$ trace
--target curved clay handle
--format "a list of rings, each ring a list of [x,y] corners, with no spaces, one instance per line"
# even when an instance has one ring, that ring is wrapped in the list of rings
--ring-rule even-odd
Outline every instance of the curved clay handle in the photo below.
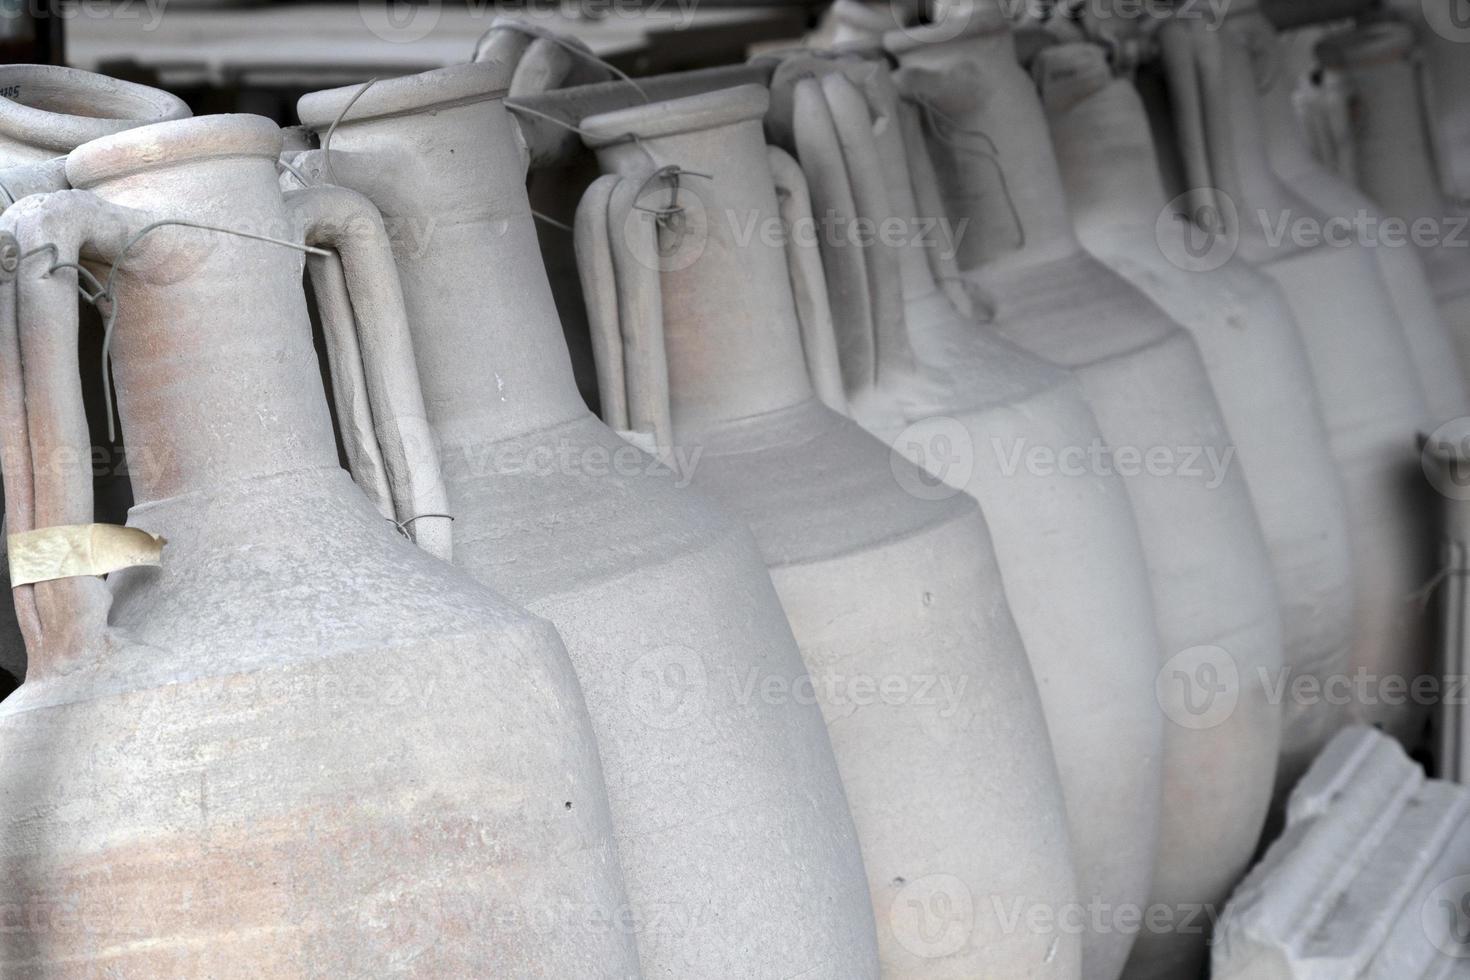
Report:
[[[532,36],[518,28],[514,19],[498,17],[492,21],[490,30],[481,38],[471,60],[475,62],[487,62],[500,63],[512,66],[517,65],[533,40]]]
[[[653,215],[639,210],[640,181],[627,176],[610,190],[607,230],[617,292],[618,318],[623,348],[623,368],[626,385],[629,428],[649,439],[655,456],[672,448],[673,440],[667,360],[664,340],[661,273],[655,261],[659,253],[658,228]]]
[[[17,538],[40,529],[83,529],[94,520],[93,484],[90,472],[91,440],[80,388],[78,263],[84,257],[105,262],[122,253],[126,243],[151,222],[146,214],[106,203],[87,192],[64,191],[27,197],[0,215],[0,407],[0,431],[6,436],[4,475],[7,532]],[[14,587],[13,594],[28,653],[28,676],[65,671],[90,655],[95,656],[106,642],[111,593],[99,574],[81,573]]]
[[[776,189],[781,218],[788,231],[786,247],[789,275],[796,305],[803,352],[809,377],[820,401],[835,411],[847,415],[848,406],[843,384],[832,313],[828,295],[819,243],[791,233],[790,229],[814,226],[810,192],[801,168],[791,156],[779,147],[770,146],[768,155]]]
[[[1206,93],[1201,77],[1202,67],[1191,27],[1183,20],[1169,20],[1158,32],[1186,179],[1189,186],[1189,218],[1193,218],[1206,208],[1219,215],[1220,208],[1214,192],[1216,161],[1210,153],[1209,125],[1205,105]]]
[[[346,279],[339,256],[335,252],[308,260],[309,277],[323,331],[336,424],[354,481],[385,519],[396,522],[399,518],[389,483],[368,395],[364,364]],[[282,174],[282,189],[289,208],[292,192],[310,186],[296,176],[301,172],[293,167]],[[297,164],[308,161],[316,150],[294,156]],[[297,218],[304,223],[305,215]]]
[[[69,185],[65,173],[66,156],[61,156],[44,162],[19,165],[0,169],[0,211],[28,195],[68,189]]]
[[[948,217],[939,189],[938,178],[917,107],[901,102],[897,110],[897,121],[902,130],[910,178],[910,185],[919,215],[942,219]],[[934,278],[957,309],[968,318],[976,315],[976,306],[965,286],[955,254],[939,248],[930,247],[923,250]]]
[[[385,481],[394,518],[421,548],[448,561],[452,551],[447,492],[423,400],[398,273],[380,213],[362,194],[337,186],[318,186],[285,193],[286,206],[303,220],[306,244],[333,249],[339,262],[334,269],[327,258],[312,256],[308,259],[313,281],[327,284],[318,294],[328,347],[344,347],[331,358],[334,366],[356,360],[361,372],[349,367],[346,379],[333,375],[334,386],[361,384],[365,390],[349,393],[356,420],[365,401],[372,420],[370,433],[358,436],[376,448],[383,472],[361,474],[362,482],[378,487]],[[372,456],[364,453],[359,462],[371,465]]]
[[[826,74],[821,83],[848,172],[857,216],[880,224],[896,216],[889,197],[880,155],[873,132],[873,119],[867,99],[846,74],[834,73]],[[911,368],[913,360],[906,333],[904,298],[899,254],[894,247],[879,241],[858,250],[865,256],[871,298],[877,375],[881,378],[885,371]]]
[[[795,147],[811,194],[813,210],[850,224],[858,213],[835,124],[820,82],[809,76],[796,82],[792,94],[792,116]],[[841,369],[847,391],[858,391],[871,385],[876,378],[877,357],[871,287],[868,268],[860,248],[829,248],[822,258]]]
[[[579,202],[575,220],[574,243],[578,272],[587,309],[603,419],[608,426],[622,433],[630,428],[616,277],[608,225],[610,204],[613,191],[623,180],[618,175],[603,175],[591,184]]]

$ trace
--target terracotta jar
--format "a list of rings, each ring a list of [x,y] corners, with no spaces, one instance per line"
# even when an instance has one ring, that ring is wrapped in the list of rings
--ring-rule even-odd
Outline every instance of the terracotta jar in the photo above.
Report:
[[[0,66],[0,209],[29,193],[65,188],[64,171],[58,158],[87,141],[141,125],[189,116],[189,109],[179,98],[159,90],[70,68],[44,65],[13,64]],[[0,698],[26,675],[24,647],[10,602],[0,601]],[[119,479],[100,473],[95,483],[101,513],[120,521],[128,502],[125,476]],[[90,418],[98,423],[102,411],[99,376],[94,370],[83,373]],[[83,330],[84,364],[95,364],[100,356],[100,331]],[[9,569],[4,557],[4,542],[0,540],[0,596],[9,596]],[[111,452],[109,462],[117,460],[119,453]]]
[[[1142,907],[1147,901],[1158,843],[1163,730],[1153,687],[1161,655],[1146,565],[1123,479],[1115,473],[1074,467],[1088,448],[1102,445],[1101,434],[1075,378],[964,316],[942,292],[924,254],[925,242],[948,242],[916,202],[906,154],[926,152],[885,65],[869,61],[790,58],[776,71],[769,128],[797,153],[811,189],[813,211],[855,229],[861,221],[902,232],[866,241],[822,233],[819,238],[842,362],[845,395],[853,418],[900,453],[917,443],[936,473],[978,499],[989,525],[1009,602],[1038,683],[1067,805],[1083,906]],[[1134,937],[1125,930],[1098,928],[1083,933],[1083,976],[1118,977]]]
[[[700,455],[693,478],[751,524],[798,639],[832,740],[862,846],[885,977],[1078,976],[1079,944],[1076,932],[1006,919],[1018,910],[1064,910],[1076,900],[1064,805],[1037,692],[1006,598],[984,521],[973,499],[944,486],[827,405],[841,400],[825,287],[810,250],[783,247],[786,221],[810,220],[810,204],[794,160],[766,146],[761,127],[770,100],[764,86],[745,86],[593,116],[579,126],[608,175],[590,188],[578,213],[578,246],[597,345],[604,412],[617,426],[650,438],[665,455]],[[824,379],[815,392],[807,370]]]
[[[1253,262],[1282,286],[1300,328],[1317,381],[1332,448],[1345,481],[1356,586],[1352,671],[1366,679],[1349,684],[1350,713],[1412,741],[1420,735],[1425,710],[1414,698],[1395,696],[1396,685],[1411,685],[1428,667],[1427,615],[1416,594],[1434,575],[1431,517],[1415,444],[1417,432],[1433,427],[1409,350],[1373,255],[1400,250],[1365,247],[1351,238],[1328,241],[1325,220],[1351,212],[1321,212],[1278,178],[1267,155],[1251,60],[1257,32],[1269,31],[1260,15],[1247,12],[1212,30],[1197,21],[1169,21],[1160,33],[1193,185],[1215,195],[1226,233],[1216,244]],[[1320,221],[1324,238],[1305,235]]]
[[[578,669],[600,745],[642,964],[648,975],[870,977],[877,973],[872,917],[864,899],[860,852],[820,711],[804,696],[805,669],[748,527],[687,486],[706,461],[694,457],[666,467],[628,445],[590,413],[577,392],[524,189],[527,160],[503,100],[511,66],[490,61],[307,95],[298,106],[303,123],[324,135],[345,111],[330,140],[330,176],[370,197],[397,232],[394,244],[428,411],[455,524],[457,565],[556,624]],[[324,169],[320,156],[301,161],[308,175]]]
[[[1352,569],[1344,489],[1330,447],[1310,363],[1290,308],[1278,285],[1236,256],[1213,269],[1180,266],[1185,228],[1165,217],[1166,197],[1142,101],[1130,82],[1113,77],[1102,47],[1072,43],[1043,50],[1034,65],[1079,241],[1188,329],[1200,348],[1265,535],[1282,603],[1286,680],[1305,676],[1321,684],[1348,671],[1352,628]],[[1324,699],[1288,699],[1284,705],[1282,757],[1277,779],[1287,790],[1343,720],[1341,711]]]
[[[1258,112],[1272,174],[1320,215],[1352,220],[1360,214],[1375,221],[1381,220],[1381,210],[1368,196],[1314,158],[1293,98],[1303,75],[1316,70],[1314,43],[1321,32],[1308,28],[1279,35],[1249,4],[1235,5],[1227,29],[1246,44],[1258,94]],[[1438,422],[1470,413],[1470,386],[1445,321],[1435,303],[1435,296],[1420,254],[1413,248],[1368,247],[1405,339],[1431,418]],[[1304,214],[1299,208],[1292,217]]]
[[[626,904],[593,733],[572,668],[553,630],[409,543],[341,470],[308,323],[298,251],[255,239],[156,222],[183,221],[285,239],[337,246],[365,349],[404,349],[406,325],[381,222],[362,198],[336,188],[283,196],[276,185],[280,130],[260,116],[227,115],[160,123],[90,142],[68,156],[67,180],[79,190],[26,198],[0,218],[26,257],[0,294],[4,409],[7,511],[11,533],[93,521],[87,430],[77,385],[77,279],[70,262],[117,264],[114,365],[120,420],[131,446],[155,449],[152,464],[134,468],[131,526],[165,538],[160,566],[49,580],[15,590],[32,660],[26,683],[0,709],[0,859],[8,899],[34,911],[0,943],[0,971],[7,976],[509,976],[637,976],[631,938],[596,924]],[[422,426],[422,403],[410,373],[368,371],[373,407],[387,433]],[[420,459],[390,457],[398,514],[436,507],[437,481]]]
[[[1406,23],[1380,22],[1329,35],[1315,46],[1320,63],[1341,82],[1350,118],[1348,151],[1353,159],[1356,182],[1386,216],[1399,219],[1405,227],[1383,241],[1383,247],[1419,251],[1442,317],[1454,339],[1463,378],[1470,378],[1470,233],[1465,232],[1465,213],[1456,209],[1444,195],[1436,163],[1429,118],[1424,101],[1425,89],[1413,31]]]
[[[1167,909],[1222,902],[1253,854],[1270,797],[1280,742],[1281,708],[1267,691],[1283,665],[1280,609],[1265,542],[1197,345],[1187,333],[1133,287],[1080,248],[1074,233],[1042,107],[1031,80],[1017,62],[1012,38],[998,6],[977,4],[964,31],[915,29],[888,35],[884,43],[900,60],[899,84],[923,109],[949,218],[971,222],[957,248],[959,268],[1003,337],[1074,372],[1112,452],[1099,461],[1123,475],[1148,563],[1164,657],[1155,688],[1165,715],[1162,842],[1150,902]],[[1204,961],[1204,936],[1175,917],[1171,927],[1140,930],[1132,953],[1130,976],[1178,976]]]

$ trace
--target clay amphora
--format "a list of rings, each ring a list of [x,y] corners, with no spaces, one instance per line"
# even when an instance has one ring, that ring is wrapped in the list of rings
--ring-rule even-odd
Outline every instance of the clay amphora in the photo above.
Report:
[[[84,142],[141,125],[189,116],[189,108],[174,95],[147,87],[57,65],[0,64],[0,209],[29,193],[65,188],[64,173],[59,158]],[[20,682],[25,673],[25,649],[10,602],[0,600],[0,697]],[[121,519],[128,502],[126,481],[99,474],[95,486],[103,519]],[[100,381],[96,370],[83,373],[90,416],[95,422],[101,414]],[[84,364],[95,364],[100,356],[100,331],[84,331]],[[9,571],[0,540],[0,596],[10,595]]]
[[[1389,0],[1386,6],[1397,16],[1414,25],[1423,50],[1430,102],[1427,108],[1445,193],[1461,203],[1470,199],[1470,58],[1466,58],[1467,25],[1462,14],[1453,4],[1412,0]]]
[[[811,699],[767,696],[767,685],[798,692],[805,686],[803,664],[748,528],[686,487],[694,458],[677,474],[627,444],[590,413],[577,392],[524,189],[527,160],[503,101],[511,66],[490,61],[307,95],[298,106],[303,123],[323,134],[361,92],[330,138],[332,179],[367,194],[400,233],[395,244],[427,406],[455,523],[455,563],[554,623],[566,641],[584,688],[602,752],[618,842],[644,969],[649,976],[760,976],[865,977],[877,972],[872,917],[864,898],[860,853],[826,731]]]
[[[745,86],[592,116],[579,127],[608,175],[591,186],[578,213],[578,247],[598,348],[603,410],[620,428],[648,434],[665,453],[701,453],[693,479],[750,521],[798,640],[827,723],[862,845],[885,977],[1079,976],[1077,934],[1005,919],[1017,910],[1064,910],[1076,899],[1064,805],[1036,688],[1007,603],[984,521],[974,501],[935,481],[823,402],[842,398],[825,384],[819,399],[807,375],[810,360],[824,379],[836,362],[825,290],[814,252],[783,248],[784,218],[810,221],[810,206],[796,162],[765,145],[761,123],[770,102],[764,86]],[[784,216],[774,186],[788,188]]]
[[[1323,215],[1355,220],[1358,215],[1381,222],[1379,207],[1362,192],[1314,158],[1292,98],[1304,73],[1315,71],[1314,40],[1321,33],[1310,28],[1279,35],[1248,6],[1232,6],[1242,14],[1230,21],[1229,30],[1242,32],[1250,49],[1259,99],[1259,111],[1271,172],[1298,198]],[[1423,262],[1416,248],[1375,247],[1367,249],[1377,267],[1403,334],[1431,417],[1436,423],[1470,413],[1470,388],[1448,328],[1439,310]],[[1304,214],[1299,207],[1293,216]]]
[[[1351,559],[1343,485],[1331,452],[1310,363],[1288,304],[1276,283],[1234,256],[1216,268],[1181,267],[1165,255],[1185,256],[1179,223],[1164,219],[1166,198],[1143,105],[1131,83],[1113,77],[1102,47],[1074,43],[1042,50],[1034,66],[1079,240],[1189,330],[1200,348],[1265,535],[1282,603],[1286,682],[1305,676],[1321,684],[1348,671],[1352,617]],[[1279,781],[1288,789],[1341,722],[1341,712],[1324,698],[1286,699]]]
[[[1275,176],[1263,142],[1251,60],[1252,32],[1267,29],[1258,14],[1246,13],[1210,30],[1198,21],[1170,20],[1161,31],[1173,100],[1183,122],[1179,127],[1199,200],[1192,208],[1218,208],[1226,233],[1211,245],[1250,259],[1282,286],[1299,325],[1315,375],[1334,455],[1345,480],[1356,587],[1352,677],[1346,686],[1350,714],[1382,725],[1402,739],[1415,740],[1421,732],[1425,712],[1421,701],[1393,693],[1412,685],[1428,666],[1426,605],[1415,595],[1432,577],[1432,528],[1414,438],[1430,419],[1407,344],[1371,253],[1396,250],[1305,237],[1289,227],[1322,215]]]
[[[964,31],[913,29],[884,38],[902,66],[897,80],[928,116],[939,184],[952,220],[971,219],[958,245],[958,266],[993,314],[993,329],[1024,348],[1074,371],[1112,452],[1094,462],[1124,475],[1148,563],[1164,657],[1155,688],[1165,715],[1162,840],[1150,902],[1169,913],[1164,927],[1140,930],[1130,960],[1130,976],[1178,976],[1204,961],[1204,929],[1183,921],[1185,908],[1221,904],[1254,851],[1271,793],[1280,741],[1281,709],[1265,686],[1278,675],[1283,657],[1280,611],[1265,543],[1198,349],[1189,335],[1128,283],[1081,249],[1073,232],[1043,111],[1031,81],[1016,60],[1012,37],[997,6],[977,6]]]
[[[593,733],[572,668],[554,631],[405,540],[341,470],[302,294],[300,253],[266,241],[156,222],[183,221],[285,239],[336,244],[364,349],[407,351],[406,326],[381,221],[361,197],[336,188],[283,196],[276,186],[281,133],[268,119],[233,114],[161,123],[92,141],[68,156],[69,191],[24,199],[0,219],[26,257],[4,291],[3,375],[7,516],[12,533],[92,521],[86,429],[77,380],[77,258],[119,267],[113,365],[121,423],[131,446],[157,448],[156,465],[134,468],[131,526],[166,538],[160,565],[26,585],[15,593],[32,660],[25,685],[0,707],[0,881],[40,919],[0,939],[0,972],[8,977],[511,976],[638,976],[631,938],[600,925],[626,905]],[[409,371],[380,372],[367,365],[373,407],[386,435],[423,429],[422,403]],[[396,513],[442,508],[436,479],[424,459],[389,454]],[[415,523],[419,543],[442,552],[447,521]]]
[[[1425,93],[1413,30],[1406,24],[1380,22],[1327,36],[1315,47],[1320,61],[1341,83],[1352,123],[1348,132],[1356,182],[1385,215],[1400,219],[1405,227],[1396,240],[1387,240],[1383,247],[1419,251],[1441,314],[1455,342],[1463,377],[1470,378],[1470,235],[1465,232],[1465,217],[1443,195],[1423,98]]]
[[[924,241],[945,241],[919,213],[905,152],[923,150],[885,64],[793,57],[780,66],[772,84],[775,104],[767,126],[797,151],[811,190],[813,213],[886,227],[903,222],[904,239],[882,238],[859,247],[828,234],[820,237],[849,408],[855,420],[903,454],[916,443],[939,475],[979,500],[989,525],[1009,602],[1035,673],[1065,793],[1082,905],[1141,907],[1147,901],[1158,838],[1163,731],[1153,684],[1161,659],[1148,576],[1126,488],[1118,474],[1064,470],[1053,462],[1103,441],[1075,378],[961,315],[939,288],[923,251]],[[1134,935],[1122,929],[1091,929],[1083,934],[1083,976],[1114,979],[1121,971]]]

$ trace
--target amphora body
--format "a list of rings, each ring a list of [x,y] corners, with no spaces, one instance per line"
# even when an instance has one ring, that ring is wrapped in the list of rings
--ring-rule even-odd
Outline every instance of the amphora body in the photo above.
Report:
[[[1111,450],[1091,463],[1123,475],[1148,564],[1164,658],[1155,689],[1165,715],[1162,840],[1150,902],[1171,908],[1223,901],[1249,861],[1266,814],[1279,750],[1281,711],[1266,689],[1281,667],[1282,637],[1278,598],[1264,539],[1198,348],[1188,334],[1133,287],[1081,249],[1073,232],[1042,107],[1030,80],[1017,62],[1011,35],[998,8],[980,5],[963,30],[918,28],[886,36],[885,43],[900,59],[899,85],[924,111],[948,217],[972,219],[958,247],[958,266],[1003,337],[1074,372]],[[1172,976],[1204,961],[1204,935],[1183,928],[1139,932],[1130,963],[1141,976]]]
[[[953,486],[975,496],[985,513],[1011,608],[1037,680],[1067,804],[1082,903],[1140,907],[1147,902],[1158,841],[1163,726],[1153,686],[1161,659],[1150,587],[1138,533],[1122,477],[1075,465],[1102,437],[1075,377],[963,316],[941,289],[924,254],[924,242],[949,236],[919,233],[934,223],[916,201],[907,155],[923,155],[922,139],[884,64],[804,58],[783,63],[773,82],[782,141],[795,147],[811,188],[814,213],[907,228],[904,242],[854,248],[846,238],[821,238],[847,406],[854,419],[902,454],[913,451]],[[1120,974],[1134,936],[1121,930],[1096,930],[1083,935],[1083,977],[1112,978]]]
[[[323,134],[362,90],[331,137],[329,178],[368,195],[398,232],[394,241],[428,413],[454,522],[456,564],[557,625],[579,674],[600,745],[631,908],[618,928],[636,933],[648,975],[865,977],[876,974],[872,916],[865,899],[860,854],[826,730],[810,698],[768,696],[766,686],[802,691],[806,673],[765,567],[745,525],[687,486],[701,459],[666,467],[626,443],[588,411],[577,390],[540,253],[525,188],[526,159],[503,101],[510,65],[495,60],[308,95],[299,104],[303,122]],[[300,160],[305,174],[321,173],[325,158]]]
[[[1470,413],[1470,382],[1457,355],[1450,327],[1435,300],[1435,292],[1418,249],[1407,247],[1378,247],[1385,212],[1369,196],[1319,161],[1313,154],[1293,97],[1304,75],[1318,71],[1314,52],[1321,30],[1306,28],[1279,34],[1247,5],[1240,5],[1227,25],[1228,31],[1241,33],[1250,56],[1237,62],[1239,71],[1249,62],[1258,94],[1257,107],[1271,173],[1293,193],[1297,208],[1285,217],[1296,222],[1337,218],[1336,239],[1343,238],[1342,227],[1355,228],[1361,217],[1368,219],[1367,250],[1356,247],[1356,230],[1346,235],[1352,250],[1369,252],[1401,328],[1431,419],[1439,422]],[[1283,215],[1274,212],[1253,215],[1258,229],[1270,228],[1277,235]],[[1339,76],[1327,74],[1326,81],[1340,80]],[[1209,179],[1196,171],[1194,179]],[[1237,208],[1261,205],[1237,203]]]
[[[1425,97],[1426,89],[1413,31],[1406,23],[1380,22],[1326,36],[1316,47],[1320,63],[1341,81],[1351,120],[1348,149],[1356,182],[1386,217],[1399,219],[1400,229],[1387,228],[1382,248],[1418,251],[1443,319],[1455,342],[1462,378],[1470,378],[1470,234],[1465,231],[1466,211],[1452,205],[1444,194]]]
[[[1366,690],[1366,695],[1351,697],[1350,715],[1381,724],[1401,738],[1416,739],[1423,721],[1423,708],[1412,699],[1394,697],[1388,684],[1410,684],[1428,667],[1427,618],[1417,593],[1433,575],[1429,509],[1415,442],[1419,429],[1433,428],[1413,356],[1372,254],[1390,250],[1271,232],[1283,221],[1300,223],[1344,212],[1321,212],[1276,176],[1263,138],[1252,57],[1257,31],[1269,31],[1260,15],[1247,11],[1211,31],[1194,22],[1170,21],[1161,31],[1173,98],[1197,199],[1189,213],[1220,215],[1218,247],[1249,260],[1281,285],[1299,326],[1316,381],[1333,452],[1345,483],[1355,582],[1351,691]]]
[[[767,149],[761,128],[770,97],[762,86],[745,86],[593,116],[580,124],[608,176],[591,187],[577,215],[584,287],[599,336],[599,372],[605,412],[619,427],[649,434],[664,452],[701,453],[693,480],[749,520],[791,622],[827,722],[861,842],[886,977],[1078,976],[1078,937],[1059,929],[1008,928],[998,910],[1076,900],[1064,805],[1036,687],[1007,604],[984,520],[973,500],[936,481],[818,398],[807,372],[811,359],[832,367],[826,292],[820,273],[791,259],[782,244],[783,218],[810,216],[799,168],[783,151]],[[789,192],[783,210],[775,191],[776,175]]]
[[[43,581],[15,590],[32,660],[26,682],[0,709],[0,877],[11,900],[51,917],[0,937],[0,972],[8,977],[509,976],[637,976],[630,938],[589,924],[593,910],[612,915],[626,902],[592,730],[570,662],[552,629],[406,541],[340,467],[302,292],[300,252],[258,238],[336,237],[346,215],[358,230],[336,239],[368,346],[402,341],[402,310],[381,225],[361,198],[336,189],[283,197],[277,186],[278,127],[259,116],[213,116],[156,124],[89,142],[67,158],[68,190],[20,201],[0,221],[28,256],[4,291],[9,315],[3,349],[4,437],[12,453],[4,474],[11,532],[82,525],[93,519],[87,431],[77,382],[76,263],[80,255],[106,285],[116,262],[114,367],[121,424],[131,446],[153,448],[155,464],[133,470],[130,526],[165,538],[160,566]],[[418,390],[376,380],[373,397],[385,426],[413,428],[423,422]],[[393,488],[402,509],[434,500],[433,477],[414,459],[393,460]],[[420,542],[442,551],[444,526],[422,527]],[[200,223],[232,234],[157,221]]]
[[[1330,446],[1307,353],[1287,302],[1275,282],[1233,256],[1214,269],[1193,265],[1179,235],[1189,234],[1165,213],[1166,199],[1143,106],[1131,83],[1113,77],[1101,48],[1086,43],[1044,49],[1036,66],[1060,168],[1080,241],[1188,329],[1199,346],[1263,529],[1282,603],[1286,683],[1304,675],[1323,685],[1349,670],[1352,618],[1352,570],[1344,490]],[[1288,785],[1301,774],[1341,720],[1342,713],[1324,699],[1293,699],[1284,704],[1282,757],[1278,780]]]

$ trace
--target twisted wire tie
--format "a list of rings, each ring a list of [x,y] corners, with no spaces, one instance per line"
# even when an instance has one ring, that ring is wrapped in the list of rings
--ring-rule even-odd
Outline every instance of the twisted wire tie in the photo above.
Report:
[[[514,20],[508,20],[486,30],[475,43],[474,50],[477,56],[485,41],[497,30],[509,29],[556,44],[576,56],[602,67],[635,90],[647,105],[651,101],[645,90],[625,72],[581,46],[553,32],[534,25]]]
[[[1016,249],[1026,248],[1027,236],[1020,214],[1010,189],[1004,169],[999,159],[998,147],[992,138],[983,131],[966,129],[922,96],[904,96],[905,100],[919,108],[926,128],[942,142],[962,152],[968,152],[987,160],[995,170],[1001,189],[1017,233]],[[989,152],[963,145],[945,132],[945,127],[959,135],[974,137],[985,141],[989,148]]]
[[[408,527],[419,519],[430,518],[445,518],[452,522],[456,519],[452,515],[445,513],[425,513],[411,516],[401,521],[391,518],[384,518],[390,523],[394,525],[397,530],[403,537],[412,539]]]
[[[110,371],[110,351],[119,309],[115,291],[117,275],[127,254],[144,237],[158,228],[176,226],[224,234],[288,248],[311,255],[330,256],[330,252],[316,247],[258,234],[180,219],[164,219],[148,224],[130,237],[110,265],[105,282],[99,282],[96,276],[76,262],[59,262],[59,248],[53,243],[47,243],[22,253],[21,260],[49,250],[54,260],[42,274],[42,279],[64,269],[76,269],[78,276],[78,292],[90,303],[104,313],[104,331],[101,358],[101,374],[110,440],[116,440],[116,427]],[[90,285],[90,291],[82,285],[84,276]],[[104,312],[100,305],[104,300],[107,308]]]

